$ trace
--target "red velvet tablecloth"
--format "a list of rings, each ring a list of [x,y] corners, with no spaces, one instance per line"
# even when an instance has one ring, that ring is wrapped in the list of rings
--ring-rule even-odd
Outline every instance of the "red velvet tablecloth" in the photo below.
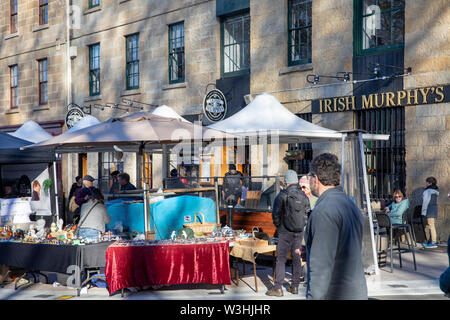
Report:
[[[229,245],[226,241],[222,243],[188,244],[180,244],[137,246],[118,246],[112,245],[107,248],[105,273],[109,288],[109,294],[128,287],[138,287],[156,285],[202,283],[230,285]]]

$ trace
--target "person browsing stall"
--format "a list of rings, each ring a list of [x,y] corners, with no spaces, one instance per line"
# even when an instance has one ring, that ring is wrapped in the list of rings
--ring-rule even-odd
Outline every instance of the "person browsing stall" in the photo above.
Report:
[[[309,174],[312,194],[318,197],[316,204],[309,218],[305,234],[306,239],[307,285],[306,298],[313,300],[368,300],[368,295],[362,257],[363,217],[361,212],[352,200],[344,192],[340,185],[341,167],[336,156],[329,153],[325,153],[316,157],[311,163],[311,170]]]
[[[94,190],[93,182],[96,180],[91,176],[86,174],[83,178],[83,187],[79,190],[77,192],[75,198],[75,203],[80,207],[90,199],[92,195],[92,191]]]
[[[169,189],[181,189],[186,188],[186,186],[181,180],[178,174],[177,168],[176,170],[175,168],[170,171],[170,178],[166,179],[166,188]]]
[[[404,197],[403,193],[399,189],[395,190],[393,195],[394,201],[385,208],[385,212],[390,216],[392,224],[402,224],[403,222],[403,218],[404,214],[409,207],[410,203],[408,199]]]
[[[76,195],[77,192],[82,188],[83,188],[83,180],[81,176],[76,176],[75,181],[72,185],[69,193],[69,197],[68,198],[70,203],[71,198]]]
[[[315,205],[317,201],[317,197],[312,194],[311,191],[309,180],[309,178],[305,175],[300,178],[299,183],[300,187],[305,194],[308,198],[310,203],[310,206],[311,210],[314,209]]]
[[[130,176],[126,173],[121,173],[118,175],[119,191],[137,190],[136,189],[136,187],[132,184],[130,182]]]
[[[298,294],[298,288],[300,283],[301,271],[301,264],[300,251],[307,212],[310,212],[310,207],[309,200],[299,187],[297,173],[292,170],[287,170],[285,177],[285,181],[286,187],[281,190],[274,201],[272,216],[274,225],[277,227],[278,238],[275,274],[275,283],[273,288],[265,293],[266,295],[279,297],[283,296],[282,286],[285,278],[285,267],[287,254],[291,251],[293,267],[292,283],[287,292],[294,294]]]
[[[111,222],[111,220],[106,207],[104,203],[104,198],[99,189],[94,189],[92,192],[91,198],[82,206],[80,215],[79,230],[79,236],[84,239],[93,240],[97,240],[99,236],[105,232],[105,225]]]
[[[120,171],[116,170],[117,171],[113,171],[110,175],[112,180],[112,182],[109,193],[112,194],[116,193],[119,191],[120,187],[118,180],[118,176],[120,173]]]

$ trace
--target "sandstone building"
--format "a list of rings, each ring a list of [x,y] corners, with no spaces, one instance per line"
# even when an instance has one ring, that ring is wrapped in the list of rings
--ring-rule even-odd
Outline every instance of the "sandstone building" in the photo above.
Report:
[[[0,5],[0,123],[3,131],[12,131],[28,120],[35,120],[55,135],[65,130],[64,121],[70,103],[76,104],[101,121],[125,114],[129,100],[149,111],[157,105],[168,105],[190,121],[200,120],[205,124],[212,123],[203,113],[203,100],[208,88],[215,87],[225,94],[228,104],[227,117],[237,112],[259,93],[270,92],[286,107],[304,119],[328,128],[338,130],[362,129],[374,133],[391,134],[390,141],[368,144],[366,149],[370,188],[374,200],[389,200],[395,189],[402,189],[410,199],[412,210],[419,205],[426,176],[436,176],[440,188],[438,230],[442,241],[450,229],[450,201],[447,196],[450,189],[450,71],[449,42],[450,9],[446,0],[191,0],[168,1],[150,0],[32,0],[16,1],[3,0]],[[146,169],[153,187],[161,186],[161,156],[127,154],[121,162],[110,153],[90,155],[63,155],[61,174],[65,193],[76,175],[87,173],[99,178],[107,188],[110,171],[119,168],[131,174],[133,183],[139,185],[143,182],[142,169]],[[280,161],[301,174],[308,173],[311,157],[325,151],[340,153],[340,144],[294,144],[280,147]],[[248,163],[250,155],[261,151],[252,146],[244,159],[240,159],[241,169],[254,175],[277,174],[270,167],[265,171],[260,163]],[[224,166],[212,165],[208,172],[211,176],[223,174]],[[67,2],[70,6],[72,29],[67,29]],[[287,149],[301,157],[287,157],[288,164],[283,161]]]

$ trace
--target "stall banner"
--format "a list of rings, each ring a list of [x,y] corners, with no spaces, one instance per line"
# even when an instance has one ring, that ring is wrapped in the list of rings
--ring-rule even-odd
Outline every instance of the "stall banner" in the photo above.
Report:
[[[52,188],[54,188],[53,181],[49,189],[46,191],[44,187],[44,181],[49,179],[49,172],[46,168],[39,176],[32,180],[31,184],[32,190],[32,195],[30,203],[32,211],[35,212],[36,216],[47,216],[51,215],[51,198]]]

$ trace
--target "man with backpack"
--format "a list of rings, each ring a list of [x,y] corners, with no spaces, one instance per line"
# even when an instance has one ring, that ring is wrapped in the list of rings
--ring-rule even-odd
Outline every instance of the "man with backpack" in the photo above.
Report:
[[[242,173],[236,170],[236,166],[233,164],[229,164],[229,171],[224,175],[223,189],[222,193],[226,204],[228,208],[228,224],[231,229],[232,227],[232,209],[237,203],[239,199],[242,195],[242,183],[243,177]]]
[[[272,215],[274,225],[277,227],[278,238],[276,267],[275,272],[276,273],[274,287],[266,292],[266,295],[279,297],[283,296],[282,286],[285,276],[285,265],[287,258],[287,254],[291,251],[293,267],[292,283],[287,292],[294,294],[298,294],[298,288],[300,283],[301,271],[301,262],[300,251],[307,214],[310,210],[309,200],[299,186],[297,173],[292,170],[288,170],[285,175],[285,180],[286,188],[282,190],[274,200]]]

